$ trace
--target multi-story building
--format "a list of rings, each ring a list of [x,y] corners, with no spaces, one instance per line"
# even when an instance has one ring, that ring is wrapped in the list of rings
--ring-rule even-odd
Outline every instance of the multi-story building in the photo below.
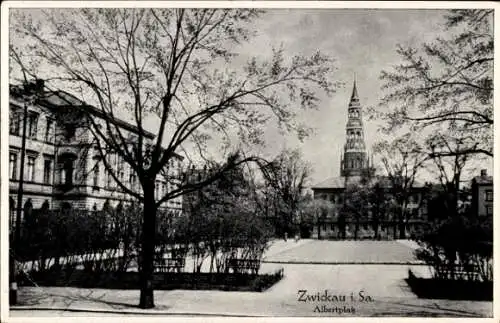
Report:
[[[331,212],[316,220],[321,222],[313,227],[313,237],[331,237],[340,238],[341,226],[345,226],[346,237],[352,237],[356,230],[359,238],[371,238],[375,237],[371,212],[363,216],[349,214],[345,215],[343,222],[339,220],[341,212],[346,212],[346,191],[354,187],[378,183],[378,188],[383,196],[383,200],[390,201],[395,192],[392,182],[386,177],[376,175],[373,165],[373,158],[369,157],[365,144],[362,111],[357,89],[355,81],[348,108],[348,116],[346,126],[346,140],[340,162],[340,176],[326,179],[312,187],[314,198],[327,200],[331,202],[333,206]],[[404,225],[407,231],[406,235],[410,235],[417,225],[421,223],[425,213],[424,202],[422,198],[422,190],[424,186],[419,183],[414,183],[408,197],[408,203],[406,207],[406,218],[401,220],[396,218],[394,213],[385,212],[384,217],[378,220],[378,229],[381,237],[389,238],[396,235],[398,221],[404,221]]]
[[[476,176],[472,179],[471,184],[472,201],[471,204],[471,213],[476,216],[482,217],[489,216],[493,216],[493,177],[486,174],[488,172],[484,169],[480,172],[480,176]]]
[[[33,84],[10,86],[9,181],[10,209],[15,211],[21,172],[21,155],[25,104],[27,109],[24,172],[23,181],[22,208],[28,203],[34,208],[40,208],[43,203],[47,203],[53,209],[68,207],[82,209],[100,209],[107,200],[113,207],[120,202],[131,202],[133,199],[121,189],[101,160],[98,149],[102,148],[103,143],[90,131],[89,127],[81,126],[88,117],[98,124],[105,124],[106,119],[114,125],[118,126],[123,135],[133,141],[139,131],[136,126],[122,120],[108,117],[99,110],[82,102],[72,95],[63,91],[47,91],[42,80],[38,80]],[[176,154],[165,171],[166,175],[156,180],[156,196],[162,197],[165,193],[181,182],[182,156]],[[136,175],[117,154],[110,154],[106,159],[113,167],[116,175],[129,189],[139,190],[139,183]],[[181,212],[182,200],[180,197],[168,201],[163,207]],[[145,136],[150,144],[155,137],[153,133],[145,132]]]

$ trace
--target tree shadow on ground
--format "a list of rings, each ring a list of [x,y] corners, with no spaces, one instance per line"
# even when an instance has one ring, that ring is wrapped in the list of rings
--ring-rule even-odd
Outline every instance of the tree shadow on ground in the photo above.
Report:
[[[124,300],[123,302],[109,300],[105,299],[108,293],[97,293],[94,291],[90,291],[85,294],[60,294],[56,292],[47,292],[39,293],[31,291],[25,291],[20,299],[18,305],[25,306],[35,306],[44,304],[55,307],[58,303],[61,310],[72,310],[75,303],[85,303],[84,307],[94,307],[97,309],[102,309],[104,305],[111,310],[140,309],[138,305],[138,297],[136,305]],[[170,306],[158,305],[153,309],[158,310],[167,310],[171,308]]]
[[[392,305],[401,306],[401,308],[390,311],[376,313],[370,316],[400,316],[423,317],[478,317],[476,318],[485,317],[492,317],[492,312],[489,316],[482,313],[471,311],[442,307],[437,304],[438,303],[417,305],[415,304],[409,304],[404,302],[398,301],[378,301],[388,305]],[[409,312],[408,309],[412,309]]]

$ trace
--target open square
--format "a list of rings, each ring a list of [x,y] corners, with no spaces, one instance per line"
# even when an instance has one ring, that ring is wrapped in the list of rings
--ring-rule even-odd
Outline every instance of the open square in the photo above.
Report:
[[[265,257],[265,262],[303,263],[317,264],[315,263],[334,264],[405,264],[422,263],[415,259],[414,249],[404,244],[397,241],[340,241],[308,240],[308,241],[296,247],[274,254]],[[288,243],[293,245],[293,242]]]

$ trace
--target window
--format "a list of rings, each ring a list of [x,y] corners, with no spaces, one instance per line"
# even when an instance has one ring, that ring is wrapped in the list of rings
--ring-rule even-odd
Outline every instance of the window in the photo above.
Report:
[[[36,158],[33,156],[28,156],[27,159],[27,171],[25,176],[25,180],[33,182],[35,179],[35,162]]]
[[[108,170],[106,170],[106,186],[107,188],[111,188],[113,179],[112,178],[111,172]]]
[[[65,140],[69,141],[70,140],[75,136],[76,132],[76,127],[77,127],[75,123],[65,123],[67,124],[63,124],[62,127],[63,132],[62,133],[65,139]]]
[[[164,195],[168,193],[167,188],[167,183],[163,182],[165,183],[162,183],[162,188],[161,188],[163,192]]]
[[[118,169],[124,169],[125,165],[124,160],[121,156],[117,155],[116,157],[117,159]]]
[[[97,188],[98,186],[99,188],[99,166],[97,163],[94,169],[93,176],[93,187]]]
[[[64,162],[62,175],[61,182],[62,183],[69,186],[73,184],[72,182],[73,178],[73,160],[71,159],[69,159]]]
[[[64,164],[59,164],[58,167],[59,180],[59,184],[64,184],[65,182],[65,177],[66,175],[64,171]]]
[[[494,215],[493,214],[493,207],[492,205],[488,205],[486,208],[486,212],[488,216]]]
[[[53,139],[53,132],[54,122],[51,118],[47,117],[46,120],[46,124],[44,140],[48,142],[52,141]]]
[[[46,184],[51,184],[52,182],[52,159],[47,158],[47,159],[44,160],[44,173],[43,182]]]
[[[120,182],[123,183],[124,175],[123,167],[120,167],[118,171],[118,176],[117,176]]]
[[[38,114],[34,112],[30,112],[28,115],[28,122],[27,135],[29,138],[36,139],[37,134]]]
[[[491,202],[492,200],[493,202],[493,192],[492,190],[489,190],[485,191],[485,201]]]
[[[159,190],[160,186],[158,181],[156,181],[155,184],[155,196],[158,197],[160,193]]]
[[[19,137],[21,118],[21,113],[17,108],[16,110],[15,108],[10,110],[11,113],[10,116],[9,133],[14,135],[18,135]]]
[[[9,178],[12,180],[17,179],[17,160],[18,154],[16,153],[12,153],[12,151],[9,155]]]
[[[132,173],[131,175],[130,173],[129,179],[130,187],[132,190],[136,190],[137,180],[136,175]]]

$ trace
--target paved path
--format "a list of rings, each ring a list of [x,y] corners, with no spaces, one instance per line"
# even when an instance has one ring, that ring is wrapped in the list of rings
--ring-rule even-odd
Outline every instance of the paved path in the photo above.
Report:
[[[262,272],[269,272],[283,266],[285,274],[284,279],[262,293],[250,292],[199,291],[182,290],[155,291],[155,309],[145,311],[137,308],[139,290],[118,290],[63,288],[21,288],[19,298],[23,303],[10,312],[12,316],[91,315],[114,315],[119,314],[142,315],[185,315],[282,316],[421,316],[470,317],[492,317],[492,302],[484,302],[419,299],[410,291],[405,280],[409,267],[422,277],[430,274],[426,266],[415,265],[353,264],[349,265],[270,263],[263,263]],[[385,242],[381,243],[312,241],[303,241],[296,244],[285,242],[272,246],[265,257],[279,261],[301,258],[305,263],[322,257],[330,260],[336,257],[351,261],[370,260],[375,261],[407,261],[412,248],[396,242]],[[321,301],[322,296],[331,300]],[[375,256],[371,253],[383,253]]]
[[[407,242],[395,241],[347,241],[310,240],[299,245],[277,252],[266,255],[265,262],[288,263],[330,264],[420,264],[423,262],[415,260],[414,253],[415,248],[413,244]]]

